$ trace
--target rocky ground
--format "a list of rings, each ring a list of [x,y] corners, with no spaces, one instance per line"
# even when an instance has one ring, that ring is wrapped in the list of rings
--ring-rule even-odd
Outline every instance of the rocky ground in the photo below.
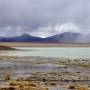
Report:
[[[50,58],[32,57],[18,57],[4,56],[0,56],[0,90],[71,90],[90,90],[90,59],[88,58],[84,59],[80,58],[76,59],[58,58]]]

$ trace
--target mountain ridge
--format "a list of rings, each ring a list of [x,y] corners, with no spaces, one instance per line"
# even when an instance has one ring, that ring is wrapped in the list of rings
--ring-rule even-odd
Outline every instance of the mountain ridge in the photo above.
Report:
[[[79,38],[81,38],[79,37],[83,35],[81,33],[69,32],[65,32],[63,33],[57,34],[50,37],[42,38],[33,36],[26,33],[23,34],[19,36],[9,37],[0,37],[0,42],[42,42],[51,43],[49,42],[58,43],[77,43],[78,39]]]

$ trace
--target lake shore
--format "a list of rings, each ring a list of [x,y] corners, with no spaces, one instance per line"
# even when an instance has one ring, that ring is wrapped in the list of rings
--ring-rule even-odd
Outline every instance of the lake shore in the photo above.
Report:
[[[82,43],[80,44],[78,43],[76,44],[72,43],[74,44],[70,44],[64,43],[66,44],[56,43],[38,43],[24,42],[0,42],[0,45],[7,45],[11,47],[90,47],[90,44],[86,44]]]
[[[14,48],[10,47],[6,45],[0,45],[0,51],[5,50],[17,50]]]

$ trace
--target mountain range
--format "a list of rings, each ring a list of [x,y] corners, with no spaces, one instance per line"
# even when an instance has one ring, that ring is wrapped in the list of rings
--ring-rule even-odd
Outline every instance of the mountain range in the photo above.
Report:
[[[83,35],[79,33],[71,32],[65,32],[60,34],[59,34],[49,37],[43,38],[32,36],[26,33],[23,34],[19,36],[9,37],[0,37],[0,42],[42,42],[45,43],[43,42],[48,43],[79,43],[77,42],[81,43],[85,41],[80,40],[80,37],[84,36]],[[84,42],[87,43],[89,42]]]

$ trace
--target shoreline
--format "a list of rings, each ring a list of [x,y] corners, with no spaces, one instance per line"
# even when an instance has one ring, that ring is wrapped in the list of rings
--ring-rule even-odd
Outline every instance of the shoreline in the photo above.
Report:
[[[55,43],[38,43],[24,42],[0,42],[0,45],[4,45],[12,47],[82,47],[87,48],[85,47],[90,47],[90,44],[81,43],[79,44],[80,43],[74,44],[75,43],[69,44],[65,43],[67,44]]]

